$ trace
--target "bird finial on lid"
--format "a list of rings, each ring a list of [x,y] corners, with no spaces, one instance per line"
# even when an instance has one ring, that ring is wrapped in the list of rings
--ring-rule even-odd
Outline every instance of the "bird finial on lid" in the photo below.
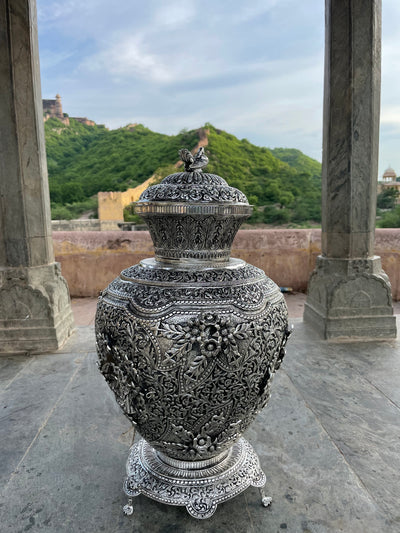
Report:
[[[204,147],[200,147],[198,151],[194,157],[190,151],[185,148],[180,150],[179,151],[180,156],[185,165],[185,171],[188,172],[195,172],[193,171],[201,172],[203,167],[207,165],[209,160],[204,151]]]

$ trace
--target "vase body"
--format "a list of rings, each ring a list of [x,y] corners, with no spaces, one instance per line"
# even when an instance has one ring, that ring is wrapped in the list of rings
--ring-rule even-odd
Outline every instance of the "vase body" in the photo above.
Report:
[[[216,268],[170,269],[159,265],[153,260],[147,260],[122,272],[102,294],[98,307],[96,322],[100,369],[125,413],[137,425],[139,433],[156,449],[175,459],[188,460],[203,460],[219,454],[231,446],[238,438],[268,401],[270,378],[280,364],[287,327],[286,306],[278,287],[259,269],[237,260]]]
[[[252,212],[245,196],[216,175],[185,171],[168,177],[160,184],[150,188],[143,194],[136,210],[145,218],[155,245],[156,257],[124,270],[101,294],[96,316],[96,338],[100,369],[124,412],[136,426],[142,437],[167,461],[200,461],[208,465],[221,460],[269,400],[271,379],[281,362],[288,333],[287,308],[279,288],[261,270],[238,259],[230,259],[230,247],[239,225]]]

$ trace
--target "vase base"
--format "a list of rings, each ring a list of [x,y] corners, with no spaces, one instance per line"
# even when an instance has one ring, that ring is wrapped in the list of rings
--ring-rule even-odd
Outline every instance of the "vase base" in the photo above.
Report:
[[[132,498],[141,494],[168,505],[185,506],[190,515],[198,519],[208,518],[214,514],[218,504],[234,497],[250,486],[258,487],[260,491],[262,504],[267,507],[271,502],[271,498],[266,496],[263,489],[266,482],[266,477],[260,466],[258,457],[253,448],[244,438],[240,438],[226,453],[222,454],[219,463],[211,460],[208,467],[207,461],[200,461],[200,468],[193,468],[194,462],[191,463],[191,469],[187,468],[186,462],[175,461],[171,464],[163,461],[162,456],[143,439],[131,447],[127,465],[127,477],[124,483],[124,491],[129,498],[128,504],[124,506],[124,513],[128,515],[133,513]]]

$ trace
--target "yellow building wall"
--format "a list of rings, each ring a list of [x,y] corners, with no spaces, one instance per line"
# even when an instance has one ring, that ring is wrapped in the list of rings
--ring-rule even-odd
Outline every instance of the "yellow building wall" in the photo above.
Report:
[[[123,214],[124,208],[128,206],[130,203],[138,201],[141,194],[146,189],[155,181],[155,177],[153,176],[135,188],[130,188],[122,192],[98,192],[98,212],[99,220],[103,221],[108,220],[117,221],[119,222],[124,220]]]

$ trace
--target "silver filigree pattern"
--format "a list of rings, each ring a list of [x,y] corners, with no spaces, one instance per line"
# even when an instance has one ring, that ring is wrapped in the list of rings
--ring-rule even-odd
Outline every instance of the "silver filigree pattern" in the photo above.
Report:
[[[252,214],[252,208],[248,203],[246,196],[240,191],[228,185],[226,181],[216,175],[195,171],[174,174],[166,177],[161,184],[153,186],[143,192],[134,210],[145,219],[155,246],[156,258],[160,260],[174,260],[182,258],[212,261],[225,261],[229,259],[232,242],[242,222]]]
[[[153,499],[170,505],[185,506],[192,516],[199,519],[206,519],[213,515],[218,505],[242,492],[251,485],[262,489],[266,482],[265,475],[260,467],[258,458],[252,447],[245,439],[241,438],[219,464],[208,466],[201,465],[202,473],[200,477],[197,469],[193,469],[193,465],[182,463],[172,467],[165,463],[155,451],[143,440],[132,446],[127,464],[127,476],[124,486],[125,493],[131,498],[143,494]],[[266,502],[270,503],[272,499],[267,497],[262,493],[262,503]],[[127,509],[129,513],[133,512],[132,504],[128,504]]]
[[[245,195],[237,189],[228,185],[226,181],[217,175],[197,172],[187,172],[177,173],[166,177],[161,184],[152,186],[142,193],[139,201],[166,202],[230,202],[242,203],[248,205],[248,201]]]
[[[116,308],[105,299],[100,303],[96,327],[100,369],[116,396],[118,402],[138,428],[140,433],[157,449],[181,460],[198,459],[214,455],[229,446],[249,425],[258,411],[268,402],[270,379],[280,363],[283,353],[283,345],[288,334],[285,321],[279,318],[284,310],[285,304],[281,301],[275,304],[274,312],[269,305],[261,312],[250,317],[232,309],[228,312],[216,314],[211,311],[193,314],[188,310],[173,311],[159,320],[138,319],[132,314],[128,306]]]
[[[142,265],[135,265],[126,269],[121,272],[121,279],[139,283],[149,281],[174,284],[183,283],[199,284],[206,283],[215,283],[219,285],[227,283],[232,284],[238,281],[255,281],[265,279],[265,275],[262,270],[254,266],[243,263],[242,261],[234,263],[235,268],[220,268],[222,269],[214,268],[206,270],[188,269],[183,269],[175,268],[171,270],[156,268],[155,262],[147,260],[143,263],[150,266],[144,269]]]
[[[168,259],[191,258],[212,261],[225,261],[229,259],[232,243],[235,236],[242,222],[249,216],[248,212],[243,214],[229,214],[223,217],[200,213],[195,215],[190,215],[186,213],[182,216],[165,214],[161,216],[152,212],[141,212],[148,226],[155,247],[156,257],[160,261]]]
[[[196,304],[205,308],[211,303],[221,305],[231,304],[243,311],[252,311],[257,313],[265,309],[267,303],[273,304],[284,299],[275,285],[261,270],[243,264],[242,268],[238,268],[234,271],[227,269],[190,270],[173,273],[169,270],[139,266],[133,271],[134,278],[129,269],[122,272],[120,278],[115,279],[102,293],[102,298],[111,303],[116,300],[129,307],[134,312],[144,316],[149,314],[153,317],[173,308]]]
[[[259,269],[229,256],[232,243],[241,222],[253,212],[245,196],[218,176],[196,169],[195,159],[187,150],[182,152],[189,171],[173,174],[143,193],[136,209],[145,219],[155,246],[156,257],[124,270],[100,295],[96,316],[96,340],[100,369],[121,407],[144,439],[132,448],[124,490],[130,499],[142,493],[170,505],[185,505],[190,514],[198,518],[211,516],[220,502],[232,497],[250,485],[261,487],[265,484],[265,476],[250,445],[241,439],[242,434],[269,400],[271,381],[284,356],[284,347],[289,334],[286,304],[278,287]],[[132,500],[123,508],[126,515],[133,512]],[[268,505],[271,499],[262,493],[263,504]],[[205,160],[202,151],[197,162],[200,166]]]

